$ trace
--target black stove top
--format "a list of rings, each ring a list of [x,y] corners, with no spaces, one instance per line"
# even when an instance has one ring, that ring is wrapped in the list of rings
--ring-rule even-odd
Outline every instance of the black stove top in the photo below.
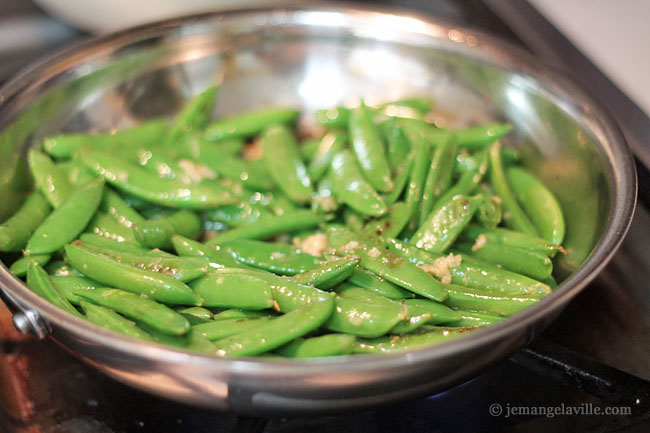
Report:
[[[552,326],[530,346],[481,375],[448,391],[422,399],[363,412],[304,418],[253,418],[195,408],[159,399],[124,386],[80,362],[51,341],[36,341],[19,337],[7,327],[8,312],[0,310],[0,433],[95,433],[122,432],[129,433],[306,432],[419,432],[486,431],[515,432],[614,431],[641,432],[650,431],[650,314],[650,298],[645,277],[650,274],[650,215],[643,203],[639,207],[628,236],[614,259],[591,286],[576,298]],[[546,37],[553,32],[544,20],[529,7],[521,9],[522,0],[505,15],[502,1],[494,0],[405,0],[388,0],[380,3],[426,13],[496,34],[536,53],[549,52],[553,45],[543,46],[543,38],[531,38],[529,33],[544,27]],[[58,39],[47,41],[25,52],[18,61],[8,62],[0,45],[0,65],[19,64],[67,41],[86,36],[56,24]],[[35,7],[21,0],[0,1],[0,23],[12,15],[26,15],[46,19]],[[636,115],[633,126],[622,123],[629,140],[640,146],[639,133],[650,129],[650,119]],[[650,197],[650,186],[642,180],[639,197]],[[640,162],[641,176],[647,176],[647,168]],[[554,43],[569,43],[555,34]],[[0,69],[0,80],[6,79],[6,70]],[[609,98],[618,90],[603,90]],[[588,90],[593,83],[585,80],[584,85]],[[623,94],[618,104],[627,105]]]

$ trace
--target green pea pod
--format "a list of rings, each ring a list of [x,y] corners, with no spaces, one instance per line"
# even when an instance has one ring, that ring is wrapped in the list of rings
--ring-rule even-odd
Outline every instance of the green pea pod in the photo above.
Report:
[[[133,127],[115,132],[106,133],[94,135],[74,133],[68,134],[63,134],[46,138],[43,143],[43,147],[51,156],[61,159],[68,159],[73,157],[79,149],[89,146],[96,149],[107,150],[113,152],[125,148],[133,148],[134,145],[141,146],[147,146],[161,142],[167,134],[168,126],[166,119],[154,119],[142,123]]]
[[[214,84],[199,94],[188,100],[183,108],[175,117],[163,145],[167,145],[174,144],[180,136],[193,130],[200,129],[204,127],[208,120],[215,103],[219,86]]]
[[[347,149],[335,154],[332,160],[331,167],[331,174],[330,178],[334,188],[334,194],[352,209],[364,215],[377,216],[383,215],[387,210],[387,206],[379,195],[367,181],[363,177],[352,154]]]
[[[488,169],[488,155],[486,151],[481,151],[476,154],[476,165],[463,172],[457,182],[437,199],[432,210],[432,211],[439,207],[442,204],[447,202],[457,195],[468,195],[474,192],[481,182]]]
[[[423,139],[419,139],[416,143],[414,154],[414,163],[408,185],[406,190],[405,201],[410,210],[411,217],[409,226],[409,230],[414,231],[417,227],[419,219],[419,210],[425,182],[430,161],[429,156],[429,147]]]
[[[16,252],[23,249],[34,232],[42,223],[50,213],[51,209],[46,199],[40,192],[37,191],[30,194],[19,210],[10,218],[0,225],[0,251],[5,252]]]
[[[245,138],[253,136],[273,125],[294,123],[300,114],[299,110],[280,108],[268,108],[218,120],[208,125],[205,129],[204,138],[210,141],[222,140],[226,138]]]
[[[207,241],[205,245],[212,246],[233,240],[252,239],[266,239],[280,234],[294,232],[308,229],[316,227],[326,219],[322,216],[307,210],[299,210],[277,216],[268,218],[221,233],[215,237]]]
[[[344,334],[329,334],[305,339],[297,339],[277,349],[274,353],[291,358],[308,358],[334,356],[338,356],[350,354],[354,348],[356,341],[355,336]]]
[[[419,248],[436,253],[441,253],[447,250],[460,234],[463,228],[469,223],[477,209],[481,201],[480,197],[455,196],[449,201],[433,211],[410,240],[409,242]]]
[[[209,322],[192,326],[192,331],[212,341],[215,341],[235,335],[248,330],[266,325],[273,318],[269,317],[249,317],[245,318],[229,319]]]
[[[379,276],[363,268],[357,267],[347,280],[351,284],[365,289],[372,292],[386,297],[392,299],[404,299],[414,297],[414,294],[401,288]]]
[[[172,309],[147,297],[121,290],[108,288],[94,288],[96,289],[79,290],[73,293],[83,299],[104,307],[111,309],[125,316],[134,320],[145,324],[162,333],[172,335],[183,335],[189,332],[190,325],[187,319]]]
[[[431,315],[424,313],[426,314],[416,315],[410,316],[400,322],[388,332],[393,335],[402,335],[409,334],[414,332],[423,326],[429,324],[431,321]]]
[[[194,212],[181,210],[167,217],[153,220],[144,221],[134,226],[134,230],[136,238],[141,245],[150,248],[156,248],[167,249],[171,247],[171,238],[175,233],[191,239],[198,239],[201,234],[202,228],[202,221]]]
[[[51,276],[84,276],[79,272],[70,266],[69,264],[62,260],[56,260],[48,263],[47,265],[43,266],[46,272]]]
[[[205,275],[208,271],[208,265],[206,261],[198,258],[182,257],[177,257],[173,255],[165,256],[146,254],[145,255],[124,251],[119,251],[112,249],[104,249],[90,245],[86,245],[76,240],[73,244],[81,246],[85,249],[114,259],[119,262],[140,269],[171,277],[184,282],[188,282]]]
[[[61,295],[59,293],[54,287],[50,278],[42,267],[33,262],[27,266],[27,285],[31,290],[51,303],[64,310],[80,317],[81,315],[71,303]]]
[[[28,268],[31,263],[34,263],[35,265],[44,266],[50,261],[52,255],[46,254],[42,255],[34,255],[21,257],[12,263],[9,269],[12,274],[17,277],[24,277],[27,273]]]
[[[344,107],[331,107],[333,108],[321,109],[316,110],[315,114],[316,122],[324,127],[331,128],[343,129],[348,127],[351,109]]]
[[[392,190],[394,186],[392,181],[388,164],[385,154],[385,146],[379,133],[365,104],[361,102],[360,106],[351,111],[349,122],[349,132],[351,144],[362,172],[370,185],[376,190],[382,192],[387,192]]]
[[[443,304],[423,299],[406,299],[403,304],[408,308],[409,315],[417,315],[428,314],[431,316],[430,323],[448,323],[460,320],[460,315],[456,312]]]
[[[448,258],[443,255],[429,252],[393,239],[388,241],[388,250],[406,259],[412,263],[419,265],[432,266],[432,272],[436,273],[439,278],[445,278],[440,272],[449,274],[452,283],[467,287],[490,291],[496,294],[503,294],[509,296],[532,297],[546,296],[551,293],[551,289],[548,285],[525,276],[472,260],[466,256],[462,256],[460,264],[449,263]]]
[[[502,316],[510,316],[518,312],[535,304],[539,299],[532,297],[521,297],[500,295],[495,293],[483,290],[458,286],[451,284],[446,287],[450,297],[444,303],[451,307],[485,312]]]
[[[185,238],[179,235],[174,235],[172,238],[172,243],[177,254],[182,257],[196,257],[201,258],[221,267],[231,267],[248,268],[248,267],[237,262],[230,253],[225,252],[218,247],[217,248],[203,245],[199,242]]]
[[[437,143],[435,151],[433,155],[424,186],[420,205],[419,218],[419,222],[420,226],[424,224],[434,206],[436,199],[442,195],[449,187],[451,183],[453,171],[453,162],[457,153],[457,146],[453,136],[450,134],[442,137],[441,141]]]
[[[489,314],[470,311],[456,309],[458,310],[454,310],[461,316],[461,319],[452,323],[447,326],[460,327],[464,327],[487,326],[497,323],[505,319],[503,318],[505,317]]]
[[[139,340],[155,342],[155,338],[140,328],[133,322],[125,318],[119,314],[108,308],[104,307],[85,301],[81,301],[80,304],[84,312],[86,319],[95,324],[102,327],[128,336]]]
[[[407,159],[411,151],[411,144],[408,139],[408,137],[401,126],[397,123],[396,119],[392,118],[387,121],[382,123],[380,127],[386,140],[387,146],[387,157],[390,168],[395,172]]]
[[[163,179],[143,169],[106,154],[91,152],[86,152],[84,156],[84,163],[94,171],[105,178],[107,182],[121,190],[152,203],[173,207],[179,207],[191,209],[208,209],[236,202],[235,198],[225,190],[219,188],[213,184],[204,183],[193,185],[187,185],[177,180]]]
[[[105,237],[95,233],[84,233],[79,236],[79,240],[85,244],[104,249],[110,249],[122,252],[127,252],[140,255],[151,254],[151,251],[134,242],[121,241],[110,237]]]
[[[287,128],[280,125],[276,125],[265,130],[261,137],[263,150],[263,160],[266,168],[272,179],[282,192],[295,202],[301,203],[305,203],[310,201],[313,191],[311,181],[304,165],[300,157],[296,140],[292,132]]]
[[[388,112],[389,116],[392,108],[408,108],[416,111],[420,114],[424,114],[428,113],[432,111],[434,106],[433,102],[430,98],[424,97],[409,97],[411,98],[406,98],[388,102],[385,103],[380,106],[380,110]]]
[[[355,255],[350,257],[336,258],[323,263],[314,268],[295,275],[292,279],[300,284],[311,285],[323,290],[326,290],[336,286],[348,278],[353,273],[360,261]]]
[[[497,141],[490,149],[490,166],[489,175],[491,185],[496,194],[501,198],[505,212],[503,216],[506,224],[516,230],[531,236],[538,236],[537,230],[528,217],[517,202],[505,175],[501,158],[501,145]]]
[[[181,307],[176,309],[176,311],[185,317],[189,321],[192,326],[205,323],[211,322],[213,319],[213,313],[209,310],[205,308],[201,307]]]
[[[92,289],[100,287],[104,287],[100,283],[83,276],[52,276],[50,280],[55,290],[64,298],[73,305],[80,305],[81,299],[75,293],[75,291]]]
[[[206,141],[199,132],[187,134],[176,141],[176,149],[179,158],[188,158],[213,170],[215,166],[221,165],[222,161],[235,156],[241,153],[245,147],[245,142],[241,139],[226,139],[215,142]]]
[[[362,234],[363,236],[372,238],[377,236],[396,237],[399,235],[409,222],[411,214],[410,213],[411,210],[407,204],[403,202],[398,202],[391,206],[388,213],[380,219],[369,221],[363,229]]]
[[[241,181],[246,186],[256,190],[266,190],[273,189],[275,184],[272,178],[268,172],[266,164],[261,160],[246,160],[235,157],[231,157],[223,160],[216,160],[208,166],[216,172],[219,176],[237,181]]]
[[[84,235],[93,235],[115,243],[122,243],[137,244],[137,243],[133,229],[127,227],[111,216],[101,211],[97,211],[88,224],[85,231]]]
[[[307,168],[308,176],[315,182],[317,182],[325,176],[330,166],[333,156],[342,150],[347,140],[347,135],[342,132],[338,131],[336,132],[330,132],[323,136],[316,151]]]
[[[395,187],[391,192],[383,196],[384,201],[388,207],[389,206],[393,205],[401,196],[405,189],[410,178],[414,166],[415,154],[411,153],[407,158],[396,170],[394,183]]]
[[[439,330],[421,334],[410,334],[402,336],[397,336],[383,337],[367,340],[359,340],[352,353],[365,354],[393,353],[411,350],[442,343],[461,336],[465,333],[470,331],[474,328],[442,328]]]
[[[348,254],[357,255],[361,258],[360,266],[401,287],[418,295],[438,301],[444,300],[447,296],[442,284],[414,265],[387,251],[362,241],[360,237],[343,230],[328,230],[328,239],[331,246],[337,249],[337,255],[344,255]]]
[[[99,209],[101,210],[109,215],[119,223],[127,228],[131,228],[135,225],[144,222],[145,218],[141,216],[138,212],[131,207],[114,191],[109,188],[105,189]]]
[[[484,244],[473,244],[460,242],[453,247],[459,251],[502,268],[508,270],[542,281],[551,276],[553,266],[550,258],[541,253],[520,248],[485,242]]]
[[[561,208],[557,200],[549,189],[533,175],[524,169],[517,167],[511,167],[506,170],[506,178],[514,193],[518,201],[537,229],[541,237],[552,243],[560,245],[563,240],[565,232],[565,226],[564,219]]]
[[[228,357],[257,355],[277,348],[296,338],[300,337],[316,329],[328,319],[334,308],[334,302],[331,296],[324,295],[312,299],[309,303],[282,316],[271,320],[263,327],[257,327],[214,342],[217,347],[217,356]]]
[[[432,144],[439,143],[443,137],[448,136],[448,131],[444,129],[439,128],[432,124],[422,119],[400,117],[397,118],[397,122],[403,129],[411,143],[416,143],[421,140],[423,140],[428,144]]]
[[[76,188],[70,196],[56,209],[50,214],[34,232],[28,242],[25,250],[26,254],[46,254],[55,252],[74,239],[82,232],[93,216],[99,205],[103,193],[104,183],[100,178],[89,183]]]
[[[478,188],[478,194],[482,199],[482,200],[478,207],[476,215],[479,222],[484,226],[488,228],[494,228],[501,222],[502,216],[502,212],[501,199],[497,196],[492,195],[486,188]]]
[[[511,132],[513,128],[511,124],[499,123],[491,123],[452,131],[455,136],[460,148],[481,148],[490,144],[501,138]]]
[[[156,300],[167,304],[180,305],[201,306],[202,300],[192,290],[183,283],[173,278],[154,272],[138,269],[101,254],[96,253],[77,245],[66,245],[65,250],[67,260],[77,269],[81,269],[86,276],[108,286],[139,294],[145,294]]]
[[[28,153],[27,157],[30,169],[35,181],[36,188],[40,190],[54,209],[58,208],[68,197],[72,193],[73,188],[63,171],[58,168],[46,154],[32,148]]]
[[[214,315],[213,320],[216,321],[223,321],[227,320],[236,319],[258,318],[262,317],[269,318],[278,315],[268,310],[262,311],[257,311],[234,309],[227,309],[220,312]]]
[[[206,211],[205,216],[211,221],[222,223],[234,228],[250,224],[269,217],[273,215],[267,206],[257,203],[240,202],[242,203],[221,206],[217,208]]]
[[[476,242],[478,238],[482,236],[486,242],[525,249],[541,253],[551,257],[561,250],[560,246],[544,239],[518,232],[502,228],[496,228],[490,229],[473,225],[469,225],[464,231],[461,237],[472,242]]]
[[[203,299],[203,305],[208,307],[237,308],[252,310],[261,310],[273,307],[273,297],[268,282],[254,271],[235,268],[219,268],[190,284],[195,293]]]
[[[335,311],[324,325],[324,327],[331,331],[355,335],[360,337],[369,338],[379,337],[386,334],[406,317],[406,311],[400,306],[393,308],[389,308],[385,305],[371,302],[365,302],[357,299],[338,296],[335,299]]]
[[[222,251],[229,253],[239,262],[255,268],[264,270],[283,275],[295,275],[320,265],[323,260],[304,252],[297,248],[271,243],[252,240],[235,240],[219,244]]]

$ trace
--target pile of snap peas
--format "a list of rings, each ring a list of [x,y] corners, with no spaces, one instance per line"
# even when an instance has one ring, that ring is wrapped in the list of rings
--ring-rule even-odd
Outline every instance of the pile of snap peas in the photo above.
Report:
[[[214,85],[189,101],[174,119],[154,119],[121,131],[96,134],[66,133],[47,137],[28,152],[27,159],[35,187],[15,214],[0,226],[0,251],[12,274],[24,279],[31,290],[67,312],[127,336],[221,357],[310,357],[399,352],[446,341],[471,330],[493,324],[538,302],[556,286],[552,273],[552,256],[563,251],[564,221],[557,199],[537,178],[519,164],[516,151],[502,147],[499,140],[511,131],[511,125],[497,123],[460,129],[440,128],[427,121],[434,109],[430,99],[417,97],[374,106],[338,107],[317,111],[310,134],[297,135],[298,110],[274,107],[215,120],[210,119],[219,88]]]

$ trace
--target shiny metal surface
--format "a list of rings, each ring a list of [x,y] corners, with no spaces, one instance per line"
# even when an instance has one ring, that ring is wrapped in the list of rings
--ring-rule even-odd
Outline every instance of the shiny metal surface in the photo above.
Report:
[[[482,371],[534,338],[605,265],[623,238],[633,213],[636,191],[634,164],[619,130],[587,96],[561,76],[538,65],[534,58],[485,35],[421,17],[344,7],[325,7],[305,9],[259,10],[200,15],[128,31],[89,41],[45,60],[26,71],[0,90],[0,178],[1,219],[19,203],[29,186],[23,158],[25,149],[47,134],[59,131],[118,129],[160,114],[173,114],[185,100],[216,80],[222,82],[215,117],[269,105],[286,105],[304,108],[306,120],[313,109],[365,99],[370,102],[424,94],[436,99],[443,120],[454,125],[497,119],[513,122],[516,132],[507,142],[521,148],[526,164],[548,183],[563,204],[567,220],[567,257],[556,263],[560,274],[568,276],[554,293],[534,307],[499,324],[437,347],[394,355],[302,362],[215,359],[130,340],[60,311],[31,292],[4,267],[0,268],[0,286],[22,306],[39,312],[54,339],[106,373],[136,387],[182,402],[260,415],[293,412],[321,412],[370,406],[439,391]]]

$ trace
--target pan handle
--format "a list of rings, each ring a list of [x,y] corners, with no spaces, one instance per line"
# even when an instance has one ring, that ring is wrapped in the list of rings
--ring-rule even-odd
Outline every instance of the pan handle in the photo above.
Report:
[[[49,333],[47,325],[37,312],[28,308],[24,308],[20,304],[7,290],[0,286],[0,298],[8,308],[12,314],[12,321],[16,329],[22,334],[29,334],[39,340],[44,339]]]

